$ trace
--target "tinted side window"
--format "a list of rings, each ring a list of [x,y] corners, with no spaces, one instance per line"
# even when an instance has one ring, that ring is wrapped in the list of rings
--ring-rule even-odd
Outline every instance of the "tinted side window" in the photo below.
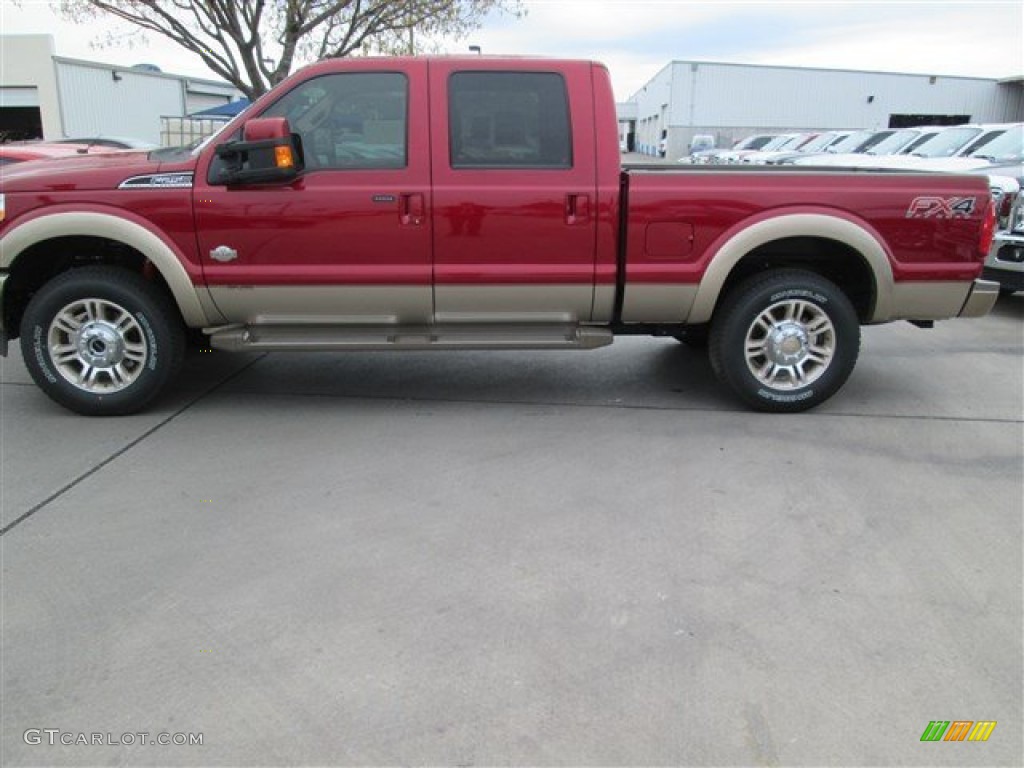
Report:
[[[407,81],[404,75],[396,73],[348,73],[325,75],[303,83],[285,95],[263,113],[263,117],[287,117],[293,131],[301,135],[307,167],[311,169],[361,169],[404,168],[407,163]]]
[[[562,76],[554,73],[463,72],[452,75],[449,82],[449,136],[452,167],[457,169],[482,168],[517,168],[566,169],[572,167],[572,147],[567,92]]]

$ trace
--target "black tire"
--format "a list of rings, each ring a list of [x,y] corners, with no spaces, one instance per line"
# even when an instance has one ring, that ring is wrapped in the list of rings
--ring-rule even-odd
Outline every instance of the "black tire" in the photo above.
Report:
[[[124,415],[140,411],[156,398],[180,368],[184,352],[184,330],[175,305],[162,291],[139,275],[119,268],[97,266],[75,269],[57,276],[34,294],[22,318],[20,336],[24,362],[38,386],[54,401],[82,415]]]
[[[824,402],[839,390],[852,372],[859,353],[860,327],[856,311],[837,285],[815,274],[788,268],[760,274],[746,280],[730,291],[715,314],[709,339],[709,355],[716,377],[755,410],[770,412],[794,412],[807,410]]]

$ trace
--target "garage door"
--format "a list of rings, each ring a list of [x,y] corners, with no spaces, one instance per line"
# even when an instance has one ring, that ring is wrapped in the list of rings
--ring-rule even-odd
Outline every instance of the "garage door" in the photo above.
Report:
[[[7,87],[0,87],[0,107],[4,108],[11,107],[21,108],[24,107],[39,107],[38,91],[36,87],[5,86]]]
[[[42,138],[43,135],[37,88],[33,87],[0,87],[0,142]]]

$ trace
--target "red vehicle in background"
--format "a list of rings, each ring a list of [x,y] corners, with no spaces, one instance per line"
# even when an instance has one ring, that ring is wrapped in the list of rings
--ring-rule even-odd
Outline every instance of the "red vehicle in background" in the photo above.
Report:
[[[117,148],[93,144],[73,143],[64,141],[58,142],[29,141],[0,144],[0,166],[27,161],[68,157],[117,151]]]

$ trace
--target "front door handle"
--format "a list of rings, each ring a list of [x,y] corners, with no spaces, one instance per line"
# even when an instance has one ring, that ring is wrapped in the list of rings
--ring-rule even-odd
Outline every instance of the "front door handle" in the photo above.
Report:
[[[424,195],[417,193],[401,194],[400,205],[400,218],[403,226],[418,226],[422,225],[425,217],[425,210]]]
[[[590,199],[588,194],[567,194],[566,199],[565,217],[567,225],[574,225],[589,222],[589,217]]]

